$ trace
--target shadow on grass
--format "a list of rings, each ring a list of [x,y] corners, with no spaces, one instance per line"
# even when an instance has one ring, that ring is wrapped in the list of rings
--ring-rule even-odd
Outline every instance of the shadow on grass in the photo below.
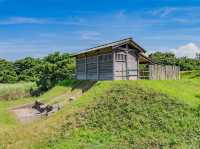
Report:
[[[94,86],[97,82],[98,81],[94,81],[84,80],[83,81],[77,80],[66,80],[61,83],[59,85],[67,87],[71,87],[72,88],[71,91],[77,90],[81,90],[82,92],[83,93],[87,91]]]
[[[197,98],[200,99],[200,94],[198,94],[194,96]]]
[[[71,89],[71,91],[77,90],[81,90],[82,94],[83,93],[87,91],[94,86],[97,82],[98,81],[91,81],[87,80],[79,81],[81,80],[76,80],[72,79],[74,80],[65,80],[61,82],[54,86],[59,86],[70,87]],[[38,97],[39,96],[43,94],[48,91],[48,90],[46,91],[45,91],[40,88],[36,88],[38,89],[32,90],[30,91],[32,96]],[[53,87],[49,89],[49,90],[51,89],[53,88]]]

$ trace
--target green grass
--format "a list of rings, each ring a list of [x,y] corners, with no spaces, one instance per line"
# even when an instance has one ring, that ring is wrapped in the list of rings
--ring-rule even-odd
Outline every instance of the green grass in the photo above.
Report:
[[[36,123],[30,124],[25,127],[18,126],[7,131],[0,132],[0,144],[5,148],[9,146],[11,148],[40,148],[44,149],[57,148],[75,148],[144,148],[195,148],[200,145],[198,135],[200,128],[199,126],[200,120],[199,108],[195,108],[193,105],[194,101],[189,102],[190,97],[194,97],[192,92],[186,90],[189,97],[187,100],[181,98],[181,91],[177,94],[169,91],[177,87],[180,82],[180,87],[184,84],[194,87],[198,84],[185,80],[180,81],[113,81],[115,82],[109,81],[99,82],[81,97],[70,105],[66,105],[65,108],[48,119],[39,121]],[[176,87],[172,88],[173,87],[176,83]]]
[[[200,101],[200,80],[198,79],[186,79],[184,80],[180,80],[174,81],[174,80],[156,81],[138,81],[137,83],[142,85],[146,88],[151,88],[157,91],[158,92],[164,93],[170,96],[175,97],[179,100],[184,101],[185,103],[195,107],[199,105]]]
[[[23,149],[31,148],[31,146],[39,145],[50,138],[52,139],[55,136],[60,132],[62,127],[65,120],[66,115],[73,113],[77,110],[83,108],[87,105],[88,105],[93,101],[95,101],[95,96],[100,96],[105,93],[105,92],[110,86],[110,84],[103,84],[99,83],[95,85],[97,87],[92,88],[89,92],[85,93],[83,97],[82,96],[80,100],[76,100],[73,104],[66,105],[64,109],[54,115],[46,120],[45,119],[41,120],[36,123],[33,123],[25,126],[19,126],[1,131],[0,132],[0,148],[6,148],[9,144],[10,148],[14,148],[18,149],[19,148]],[[65,88],[69,89],[67,90],[69,90],[73,89],[71,85]],[[22,140],[24,141],[19,141]],[[37,148],[39,147],[34,147]]]
[[[14,115],[9,111],[9,109],[18,105],[19,105],[31,102],[32,100],[27,96],[30,96],[30,89],[36,87],[35,83],[18,83],[16,84],[0,84],[0,130],[5,128],[14,126],[18,124],[16,120]],[[25,97],[27,97],[27,99],[21,99]]]
[[[0,101],[0,130],[6,127],[10,127],[18,125],[18,121],[17,123],[15,116],[14,117],[13,113],[10,112],[9,109],[14,107],[20,105],[28,103],[32,101],[31,99],[19,99],[21,100],[7,101]]]
[[[181,79],[200,79],[200,70],[195,70],[197,71],[185,71],[181,72]]]
[[[36,97],[22,98],[16,97],[15,100],[0,100],[0,129],[2,129],[6,127],[11,127],[19,124],[16,120],[15,116],[10,111],[10,109],[17,106],[34,102],[35,100],[39,100],[43,102],[48,103],[50,104],[62,99],[64,97],[61,97],[59,98],[60,95],[67,94],[65,93],[69,91],[69,89],[68,87],[73,84],[74,81],[73,80],[71,81],[65,81],[63,82],[59,85],[53,88],[41,96],[40,97]],[[35,83],[19,83],[17,84],[1,84],[0,86],[0,90],[2,91],[0,95],[4,94],[3,93],[3,91],[9,92],[9,90],[16,89],[17,87],[17,90],[20,89],[24,91],[24,89],[27,89],[35,85],[33,84]],[[59,97],[56,99],[54,98]],[[12,92],[11,94],[13,95]],[[65,100],[64,98],[63,100]]]
[[[99,82],[81,97],[79,99],[68,105],[63,109],[49,118],[41,120],[35,123],[29,124],[25,127],[20,125],[15,125],[11,118],[3,120],[12,123],[13,127],[8,127],[4,130],[0,131],[0,148],[8,148],[19,149],[38,148],[45,149],[72,149],[87,148],[85,149],[124,148],[198,148],[199,144],[199,133],[200,114],[198,106],[200,102],[200,79],[189,79],[185,78],[184,80],[174,81],[105,81]],[[65,81],[39,98],[46,102],[51,102],[52,99],[67,92],[69,93],[76,82]],[[4,106],[2,102],[4,113],[6,108],[13,104]],[[60,100],[64,100],[62,96]],[[75,93],[79,91],[76,89]]]
[[[57,130],[60,134],[55,137],[50,138],[42,143],[37,144],[34,148],[42,148],[46,149],[57,148],[75,149],[84,148],[97,148],[101,149],[108,148],[184,148],[196,148],[200,145],[198,136],[200,128],[199,124],[200,120],[199,109],[196,109],[189,106],[182,101],[167,95],[153,91],[141,85],[138,86],[134,81],[130,82],[124,81],[119,81],[115,82],[103,82],[98,85],[87,93],[72,105],[75,112],[66,115],[65,119],[61,128]],[[104,94],[98,94],[98,90],[103,90]]]
[[[22,98],[30,96],[30,91],[32,88],[36,88],[36,84],[34,83],[17,83],[15,84],[0,84],[0,100],[13,100]]]

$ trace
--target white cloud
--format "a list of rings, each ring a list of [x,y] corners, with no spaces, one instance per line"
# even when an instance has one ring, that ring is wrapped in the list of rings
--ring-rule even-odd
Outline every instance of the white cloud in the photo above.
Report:
[[[172,13],[176,11],[177,11],[178,8],[172,7],[166,7],[162,8],[155,10],[151,12],[153,16],[154,15],[156,16],[159,15],[160,17],[164,17],[167,16]]]
[[[126,10],[119,10],[121,11],[117,12],[116,16],[117,18],[121,18],[126,17]]]
[[[186,14],[188,15],[195,16],[199,16],[198,13],[200,9],[200,7],[198,6],[194,7],[196,6],[190,6],[186,7],[166,7],[155,9],[157,10],[150,11],[150,15],[151,14],[154,16],[166,17],[173,14],[173,15],[179,13],[180,16],[182,16]],[[179,20],[182,21],[184,20]]]
[[[87,31],[79,33],[81,34],[81,39],[86,40],[99,40],[100,39],[99,35],[100,37],[100,33],[99,32],[91,31]]]
[[[170,49],[169,51],[173,53],[178,57],[182,57],[195,58],[196,54],[199,53],[200,53],[200,47],[199,47],[194,43],[189,43],[187,44],[174,49]]]
[[[28,17],[10,17],[10,18],[3,20],[0,21],[1,26],[2,25],[13,24],[45,24],[53,22],[51,21],[53,20],[45,19],[34,18]]]
[[[43,18],[27,17],[23,17],[17,16],[19,17],[10,17],[5,19],[1,19],[0,21],[0,25],[7,25],[24,24],[57,24],[66,25],[87,26],[87,24],[85,24],[84,20],[80,18],[71,18],[59,20],[54,18]]]

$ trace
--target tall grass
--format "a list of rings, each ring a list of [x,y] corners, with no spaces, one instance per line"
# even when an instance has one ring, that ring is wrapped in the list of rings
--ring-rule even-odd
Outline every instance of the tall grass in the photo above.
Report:
[[[13,100],[22,98],[27,97],[31,95],[30,93],[31,89],[36,87],[36,84],[34,83],[18,83],[14,84],[0,84],[0,100]]]

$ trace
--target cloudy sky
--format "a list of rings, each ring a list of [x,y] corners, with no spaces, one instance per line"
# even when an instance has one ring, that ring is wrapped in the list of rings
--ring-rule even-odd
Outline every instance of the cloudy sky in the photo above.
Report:
[[[183,56],[194,57],[196,53],[200,52],[200,0],[140,0],[86,0],[72,0],[74,1],[63,0],[0,0],[0,57],[12,60],[18,59],[27,56],[41,57],[55,51],[68,52],[75,52],[98,45],[99,44],[124,38],[131,37],[148,51],[148,53],[155,51],[168,51],[173,52],[179,57]]]

